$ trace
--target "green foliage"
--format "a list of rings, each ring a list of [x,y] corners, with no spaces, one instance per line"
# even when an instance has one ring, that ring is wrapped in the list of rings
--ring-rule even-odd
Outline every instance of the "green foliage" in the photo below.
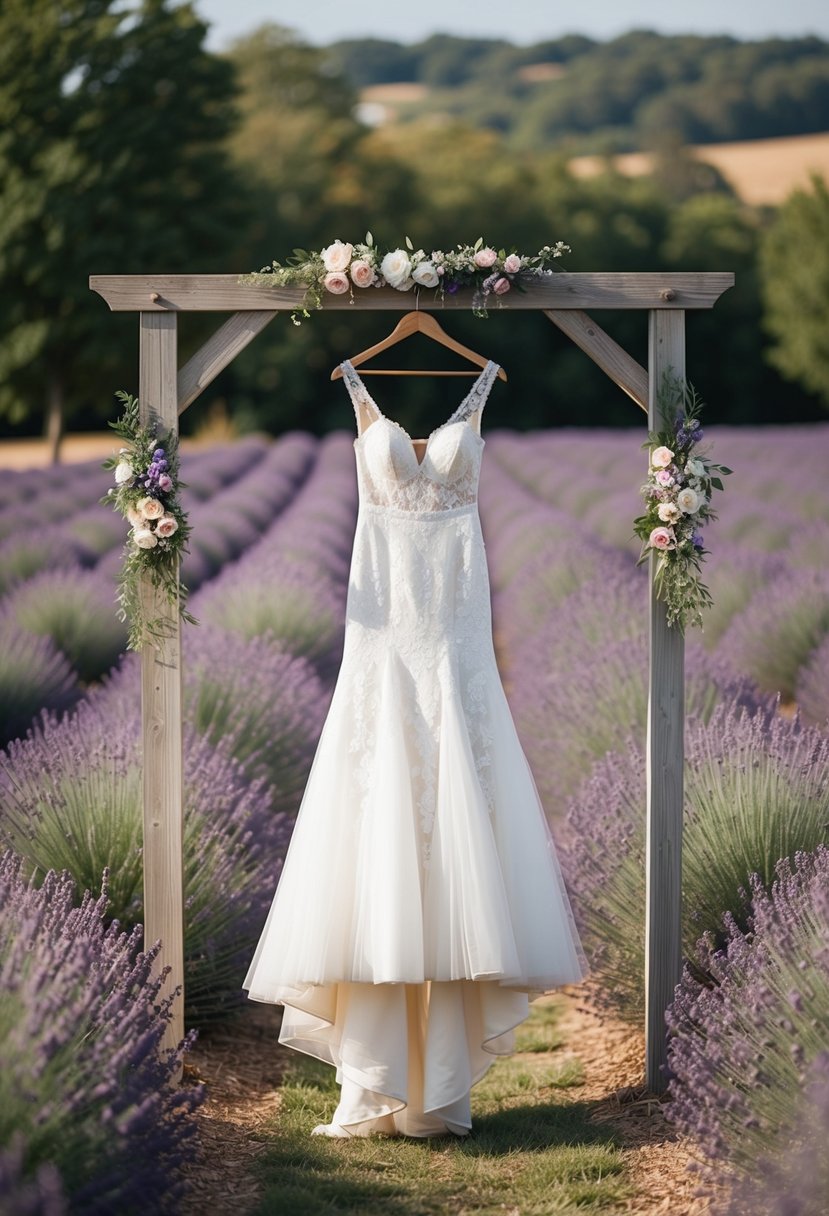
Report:
[[[172,0],[69,0],[56,6],[51,0],[7,0],[0,9],[0,164],[3,193],[0,208],[0,413],[15,422],[40,410],[47,395],[69,415],[89,417],[108,413],[99,385],[134,370],[134,317],[113,318],[87,286],[90,273],[117,273],[224,269],[235,262],[236,233],[249,214],[241,181],[231,170],[223,144],[232,124],[233,75],[230,65],[203,50],[206,28],[188,3],[173,6]]]
[[[824,179],[813,173],[810,191],[799,189],[783,204],[763,240],[760,252],[760,266],[765,324],[774,341],[767,356],[786,378],[800,383],[808,390],[819,395],[824,405],[829,408],[829,343],[827,337],[826,319],[829,308],[829,190]]]

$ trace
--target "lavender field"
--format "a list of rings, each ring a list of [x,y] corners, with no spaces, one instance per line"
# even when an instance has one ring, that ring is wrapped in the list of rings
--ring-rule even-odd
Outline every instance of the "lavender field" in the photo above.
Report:
[[[98,464],[5,474],[0,492],[0,849],[0,1055],[15,1062],[0,1078],[0,1213],[139,1212],[148,1185],[174,1196],[200,1086],[167,1089],[155,1051],[169,1010],[155,1005],[147,956],[140,953],[142,923],[140,697],[137,655],[123,653],[126,632],[115,616],[114,590],[124,536],[122,520],[98,502],[110,481]],[[734,469],[705,542],[714,609],[687,645],[686,819],[683,879],[685,972],[670,1014],[670,1116],[695,1143],[721,1212],[779,1212],[796,1179],[801,1215],[826,1210],[829,1185],[822,1145],[829,1133],[829,497],[829,424],[761,430],[711,428],[714,458]],[[245,1003],[240,984],[267,910],[337,673],[357,497],[351,435],[340,431],[320,440],[303,433],[243,439],[181,460],[193,536],[183,573],[200,626],[184,626],[185,743],[186,1025],[206,1033]],[[644,431],[489,432],[479,499],[492,585],[496,647],[513,714],[551,821],[593,973],[589,982],[594,1003],[637,1026],[643,1021],[647,579],[632,528],[645,471]],[[804,1175],[803,1160],[824,1161]]]

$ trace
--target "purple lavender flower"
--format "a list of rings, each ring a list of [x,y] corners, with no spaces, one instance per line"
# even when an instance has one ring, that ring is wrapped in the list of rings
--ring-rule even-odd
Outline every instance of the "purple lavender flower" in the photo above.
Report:
[[[161,997],[162,976],[157,973],[158,948],[139,953],[140,928],[127,935],[115,924],[105,926],[108,872],[103,872],[101,895],[96,900],[88,891],[75,907],[76,889],[68,874],[45,873],[39,888],[26,881],[23,860],[10,851],[0,857],[0,990],[5,1009],[16,1012],[2,1021],[0,1049],[4,1063],[0,1083],[5,1124],[18,1128],[21,1137],[2,1155],[0,1173],[17,1174],[17,1193],[22,1189],[21,1175],[33,1179],[28,1206],[4,1209],[53,1216],[61,1211],[59,1177],[72,1210],[98,1216],[146,1210],[147,1195],[163,1200],[164,1210],[175,1211],[184,1191],[180,1168],[192,1150],[195,1127],[192,1114],[205,1097],[203,1087],[182,1087],[175,1082],[184,1055],[196,1039],[194,1030],[167,1056],[159,1048],[171,1015],[170,996]]]

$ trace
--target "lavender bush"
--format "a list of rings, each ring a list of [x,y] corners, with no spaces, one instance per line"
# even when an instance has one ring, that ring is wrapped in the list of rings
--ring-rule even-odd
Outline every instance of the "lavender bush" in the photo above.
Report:
[[[19,625],[34,634],[48,636],[65,655],[83,681],[95,680],[111,667],[126,646],[126,628],[116,617],[113,587],[94,572],[74,569],[41,572],[16,589],[6,598],[4,609]]]
[[[750,877],[750,911],[745,931],[729,915],[724,918],[726,945],[718,950],[710,934],[700,939],[694,956],[696,971],[687,965],[666,1018],[672,1036],[669,1047],[669,1115],[681,1131],[695,1138],[704,1154],[703,1175],[751,1179],[761,1160],[790,1169],[814,1130],[803,1124],[804,1091],[815,1076],[824,1126],[827,1108],[826,1027],[829,1022],[829,848],[821,844],[815,851],[779,861],[770,891],[758,875]],[[805,1179],[797,1177],[797,1184],[814,1182],[816,1170],[825,1178],[825,1140],[820,1147],[823,1164],[811,1163]],[[824,1059],[815,1075],[815,1063],[823,1053]]]
[[[65,657],[48,637],[39,637],[20,627],[8,615],[0,613],[0,745],[23,734],[40,708],[45,707],[58,713],[72,705],[82,693],[76,676]]]
[[[90,697],[61,722],[44,713],[26,740],[12,743],[0,759],[0,842],[15,849],[38,882],[49,869],[68,870],[80,891],[97,889],[103,868],[110,868],[107,912],[127,928],[142,921],[143,881],[141,842],[143,814],[139,699],[100,695]],[[241,1003],[240,982],[278,877],[290,832],[290,821],[273,810],[265,782],[251,782],[239,764],[207,738],[188,728],[184,738],[185,992],[187,1018],[202,1025]]]
[[[8,1145],[0,1148],[0,1216],[68,1216],[67,1202],[59,1171],[53,1163],[45,1162],[38,1166],[31,1176],[26,1175],[25,1139],[18,1129],[13,1133]]]
[[[62,529],[55,528],[32,532],[29,528],[17,530],[0,543],[0,595],[5,594],[34,575],[45,570],[55,571],[60,569],[73,570],[80,565],[90,565],[95,556],[77,540]]]
[[[804,719],[829,732],[829,636],[811,655],[807,663],[800,671],[796,691],[797,702]]]
[[[829,811],[829,740],[817,731],[780,717],[770,707],[751,712],[732,703],[717,705],[708,722],[691,721],[686,734],[686,815],[683,837],[683,949],[692,958],[695,942],[705,932],[718,936],[725,911],[740,921],[744,887],[754,872],[764,884],[772,882],[779,859],[815,849],[825,840]],[[645,759],[643,746],[631,743],[625,750],[602,758],[567,808],[567,847],[561,861],[597,975],[596,996],[601,1005],[632,1021],[641,1021],[644,1009],[645,831]]]
[[[152,970],[158,951],[138,952],[140,929],[126,935],[116,923],[105,927],[106,871],[97,900],[88,891],[75,907],[75,886],[69,875],[46,874],[39,889],[25,882],[23,862],[9,851],[0,858],[0,1046],[4,1064],[0,1077],[0,1144],[7,1145],[0,1167],[21,1201],[17,1213],[28,1211],[56,1216],[61,1210],[61,1185],[68,1199],[68,1210],[90,1216],[144,1214],[150,1195],[156,1210],[175,1212],[183,1193],[178,1169],[189,1153],[195,1128],[191,1115],[204,1097],[201,1087],[178,1088],[175,1081],[184,1054],[195,1038],[192,1031],[174,1051],[161,1055],[161,1040],[171,1016],[171,996],[160,997],[162,977]]]
[[[796,573],[785,573],[757,593],[723,636],[720,646],[735,665],[752,676],[759,686],[771,692],[779,692],[787,700],[793,700],[800,670],[829,631],[829,578],[825,571],[804,570]]]

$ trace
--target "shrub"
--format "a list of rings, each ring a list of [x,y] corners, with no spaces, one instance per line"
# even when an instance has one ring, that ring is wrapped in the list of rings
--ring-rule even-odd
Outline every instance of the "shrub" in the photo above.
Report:
[[[79,541],[67,536],[66,532],[55,527],[34,532],[27,529],[24,534],[15,532],[0,543],[0,594],[5,594],[15,587],[42,571],[74,570],[80,563],[89,564],[94,558]]]
[[[0,839],[24,857],[29,871],[39,879],[50,869],[69,870],[80,890],[95,890],[104,867],[109,866],[108,914],[130,928],[143,920],[142,820],[143,816],[140,714],[139,698],[98,695],[82,701],[75,713],[59,722],[45,713],[26,740],[12,743],[0,760]],[[189,727],[184,736],[185,999],[188,1018],[202,1024],[242,1004],[241,980],[275,887],[290,832],[290,821],[273,811],[267,788],[261,781],[251,783],[238,763]]]
[[[116,617],[115,588],[96,572],[73,569],[41,572],[16,589],[7,598],[6,611],[22,627],[35,634],[48,636],[66,656],[83,681],[95,680],[109,669],[126,646],[127,636],[126,626]]]
[[[829,810],[829,741],[817,731],[777,716],[771,709],[748,710],[726,702],[716,708],[708,722],[689,722],[686,738],[685,821],[683,835],[683,950],[689,959],[702,932],[718,935],[725,912],[739,919],[743,905],[742,891],[753,872],[770,884],[779,859],[816,848],[825,839]],[[631,742],[624,751],[603,757],[569,805],[567,819],[568,846],[561,859],[593,964],[600,978],[595,990],[599,1004],[637,1022],[643,1015],[645,888],[646,769],[644,747]]]
[[[829,730],[829,638],[828,636],[812,654],[807,663],[800,671],[796,691],[797,704],[805,720],[825,730]]]
[[[727,944],[720,950],[709,933],[699,940],[693,961],[703,981],[687,965],[665,1018],[672,1036],[669,1046],[670,1118],[683,1133],[694,1136],[717,1175],[754,1176],[758,1160],[782,1160],[802,1144],[807,1132],[802,1123],[804,1090],[811,1077],[814,1062],[826,1048],[825,1028],[829,1022],[829,848],[821,844],[814,852],[780,860],[770,892],[759,875],[752,875],[748,885],[751,904],[745,931],[730,917],[723,918]]]
[[[6,1156],[7,1171],[22,1154],[25,1175],[34,1177],[32,1191],[41,1193],[41,1211],[59,1211],[56,1178],[44,1168],[49,1162],[59,1173],[72,1210],[92,1216],[146,1212],[148,1194],[164,1211],[175,1211],[183,1189],[177,1172],[190,1147],[194,1125],[190,1115],[203,1099],[202,1088],[180,1088],[174,1083],[184,1054],[195,1038],[192,1031],[174,1051],[161,1055],[161,1042],[171,1016],[171,997],[160,998],[162,978],[152,969],[159,950],[138,953],[139,928],[127,935],[115,924],[105,927],[106,871],[98,900],[87,891],[78,907],[73,906],[76,889],[70,876],[47,872],[39,889],[24,882],[22,861],[9,851],[0,860],[0,1041],[4,1066],[0,1075],[0,1143],[5,1144],[18,1132],[12,1152]]]
[[[76,677],[67,660],[48,637],[39,637],[21,628],[7,615],[0,615],[0,745],[24,733],[36,713],[43,707],[60,713],[74,703],[81,693]]]
[[[721,649],[735,667],[751,676],[760,687],[770,692],[779,692],[787,701],[794,698],[799,671],[829,631],[829,580],[825,572],[805,570],[796,574],[786,573],[757,593],[723,636]]]

